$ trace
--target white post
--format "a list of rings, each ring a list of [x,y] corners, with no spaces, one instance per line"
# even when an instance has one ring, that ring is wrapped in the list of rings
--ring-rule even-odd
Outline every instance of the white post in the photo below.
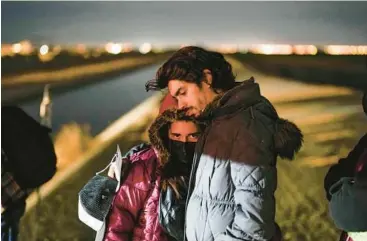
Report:
[[[51,100],[49,84],[46,84],[44,88],[43,97],[43,98],[40,105],[40,112],[41,124],[47,127],[52,128],[52,100]]]

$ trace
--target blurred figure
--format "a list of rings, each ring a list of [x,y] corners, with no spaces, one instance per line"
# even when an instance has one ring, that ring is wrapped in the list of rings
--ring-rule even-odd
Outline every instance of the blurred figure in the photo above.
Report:
[[[28,115],[20,108],[11,106],[6,106],[1,109],[2,117],[2,145],[1,168],[1,204],[2,208],[1,219],[1,241],[13,241],[17,240],[19,222],[24,213],[26,204],[26,199],[31,192],[52,178],[56,171],[56,157],[52,141],[49,135],[50,129],[44,127]]]
[[[277,187],[277,171],[276,166],[277,156],[291,160],[301,147],[304,136],[296,125],[279,117],[273,105],[264,97],[260,93],[260,88],[253,78],[240,83],[236,83],[231,64],[226,61],[223,55],[217,52],[208,51],[200,47],[190,46],[178,50],[157,72],[155,80],[149,81],[146,85],[147,90],[158,90],[168,88],[171,95],[177,99],[179,108],[184,109],[186,113],[207,122],[208,126],[197,144],[193,168],[190,178],[185,226],[187,241],[254,240],[280,240],[280,229],[275,222],[275,199],[274,194]]]
[[[160,107],[160,114],[149,129],[149,138],[152,145],[141,145],[132,149],[126,156],[132,164],[115,198],[106,225],[106,231],[101,234],[97,234],[97,240],[99,235],[104,236],[103,240],[110,241],[144,240],[149,241],[183,240],[185,211],[185,202],[188,180],[191,168],[195,145],[201,131],[200,125],[192,118],[186,116],[184,111],[175,111],[176,101],[168,94]],[[113,169],[109,170],[109,176],[114,177]]]
[[[340,159],[338,163],[330,168],[324,180],[324,186],[329,202],[329,208],[330,214],[334,222],[339,229],[344,230],[341,235],[340,241],[363,241],[367,240],[367,133],[365,133],[358,143],[346,158]],[[367,117],[367,92],[365,92],[362,99],[362,104],[364,111]]]
[[[2,195],[1,202],[1,241],[16,241],[19,231],[19,224],[20,220],[24,213],[26,204],[25,201],[29,194],[34,189],[22,189],[15,180],[11,172],[7,171],[6,165],[9,161],[6,156],[2,148],[1,159],[1,197]]]

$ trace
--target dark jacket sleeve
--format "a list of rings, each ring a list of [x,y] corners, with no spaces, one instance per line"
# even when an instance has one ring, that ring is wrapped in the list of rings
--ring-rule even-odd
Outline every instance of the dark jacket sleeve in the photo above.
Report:
[[[348,155],[346,158],[343,158],[339,160],[339,162],[331,167],[325,177],[324,182],[324,187],[327,197],[328,201],[332,197],[330,196],[329,191],[331,186],[338,181],[343,177],[353,177],[355,174],[356,169],[356,165],[365,148],[367,148],[367,134],[365,134],[354,148]]]

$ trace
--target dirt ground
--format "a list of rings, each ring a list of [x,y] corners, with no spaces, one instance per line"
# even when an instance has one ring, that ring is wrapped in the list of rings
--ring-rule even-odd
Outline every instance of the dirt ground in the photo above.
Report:
[[[367,130],[367,120],[362,111],[360,93],[341,88],[317,87],[282,80],[278,78],[266,76],[249,70],[243,69],[240,76],[255,76],[263,90],[263,95],[268,96],[275,104],[279,115],[294,122],[299,125],[305,136],[304,146],[293,162],[278,160],[278,188],[276,193],[277,205],[277,211],[276,218],[282,230],[285,241],[336,241],[340,232],[335,228],[328,215],[327,203],[323,186],[323,179],[330,165],[348,153]],[[77,176],[67,180],[49,196],[44,199],[38,207],[31,210],[22,220],[20,240],[76,240],[93,240],[94,231],[89,228],[78,220],[77,211],[77,194],[82,187],[94,174],[108,163],[115,149],[115,145],[113,145],[82,168]],[[144,129],[139,129],[120,137],[119,142],[123,152],[135,144],[140,142]],[[313,90],[317,94],[306,95]],[[279,89],[283,91],[279,96]]]

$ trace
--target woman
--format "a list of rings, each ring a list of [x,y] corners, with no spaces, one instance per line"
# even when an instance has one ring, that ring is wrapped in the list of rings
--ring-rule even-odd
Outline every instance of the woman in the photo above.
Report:
[[[329,207],[330,215],[337,227],[343,231],[339,240],[342,241],[363,241],[367,240],[367,157],[367,133],[365,133],[358,143],[346,158],[340,159],[338,163],[330,168],[325,178],[324,183],[325,190],[329,201]],[[367,116],[367,92],[365,92],[362,101],[362,105],[365,113]]]
[[[168,94],[162,103],[159,116],[152,125],[149,130],[149,136],[151,145],[144,145],[130,153],[129,158],[131,165],[130,169],[114,199],[113,205],[108,218],[106,232],[104,238],[105,241],[139,240],[156,241],[176,240],[172,236],[182,240],[183,232],[184,228],[182,224],[184,220],[184,213],[179,213],[180,217],[176,217],[178,226],[171,227],[172,222],[166,222],[168,218],[173,216],[169,213],[159,214],[159,205],[161,205],[162,209],[169,212],[182,208],[182,202],[167,205],[167,201],[159,202],[160,197],[165,200],[170,200],[165,197],[174,194],[173,199],[185,201],[185,190],[191,168],[195,145],[198,139],[201,129],[199,123],[189,117],[185,116],[184,112],[169,108],[175,106],[175,101]]]

